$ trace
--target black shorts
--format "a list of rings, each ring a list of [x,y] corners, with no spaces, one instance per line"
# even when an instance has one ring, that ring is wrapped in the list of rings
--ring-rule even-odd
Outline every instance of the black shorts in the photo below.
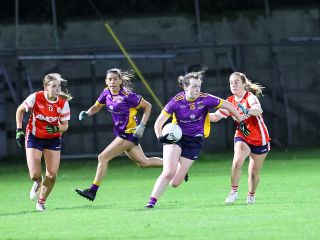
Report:
[[[269,141],[266,145],[258,146],[257,146],[247,143],[244,139],[240,137],[236,137],[235,139],[234,137],[234,143],[238,142],[239,141],[245,142],[249,147],[252,153],[257,155],[261,155],[269,152],[270,150],[270,143]]]
[[[176,144],[182,149],[181,156],[187,158],[191,160],[194,160],[198,159],[203,143],[203,137],[194,137],[183,135],[182,136],[182,137]]]
[[[61,137],[57,137],[49,139],[44,139],[36,137],[32,134],[30,132],[28,135],[27,133],[26,144],[26,148],[33,148],[43,151],[43,149],[47,149],[51,150],[60,151],[61,149]]]

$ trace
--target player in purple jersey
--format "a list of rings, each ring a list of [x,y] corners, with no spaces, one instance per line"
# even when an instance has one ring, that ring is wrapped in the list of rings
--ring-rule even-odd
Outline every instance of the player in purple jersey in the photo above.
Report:
[[[76,188],[76,192],[83,197],[92,201],[95,199],[96,193],[107,171],[109,161],[122,153],[124,153],[135,163],[140,167],[161,167],[163,163],[162,159],[154,157],[150,158],[146,157],[139,143],[139,140],[142,136],[151,112],[151,104],[146,101],[139,95],[131,91],[131,80],[134,75],[130,72],[123,72],[119,69],[111,69],[107,71],[105,82],[107,86],[102,92],[95,104],[86,111],[82,111],[79,115],[79,120],[97,113],[105,106],[107,110],[111,113],[114,124],[114,131],[115,139],[98,155],[98,163],[95,178],[90,188],[82,190]],[[141,109],[143,110],[143,115],[139,125],[136,117],[137,111]]]
[[[169,182],[172,187],[178,187],[182,182],[186,174],[191,166],[198,157],[203,143],[203,139],[209,136],[210,132],[210,126],[209,109],[214,108],[224,108],[233,113],[239,122],[243,131],[247,129],[244,122],[241,122],[241,116],[233,105],[215,96],[205,93],[200,92],[203,76],[205,69],[198,72],[192,72],[178,78],[179,85],[185,90],[171,99],[167,104],[157,119],[154,127],[155,133],[160,143],[164,143],[163,148],[163,170],[154,185],[151,196],[146,208],[153,208],[159,198],[165,190]],[[161,132],[163,124],[172,116],[174,121],[181,127],[183,135],[181,139],[177,142],[167,139],[167,135],[162,136]]]

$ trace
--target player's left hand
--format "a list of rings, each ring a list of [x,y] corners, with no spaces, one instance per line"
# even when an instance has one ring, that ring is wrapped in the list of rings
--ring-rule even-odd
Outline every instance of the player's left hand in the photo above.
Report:
[[[246,137],[250,135],[250,131],[249,131],[245,122],[243,121],[242,120],[239,124],[239,128],[243,135]]]
[[[142,123],[140,123],[135,129],[135,131],[133,135],[134,137],[141,138],[144,132],[146,125]]]
[[[59,127],[55,126],[46,126],[46,131],[51,134],[59,132]]]

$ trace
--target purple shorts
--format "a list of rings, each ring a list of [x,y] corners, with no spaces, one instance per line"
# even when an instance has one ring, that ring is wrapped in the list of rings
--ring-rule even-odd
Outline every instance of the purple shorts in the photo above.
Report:
[[[117,137],[117,136],[128,141],[132,142],[136,145],[140,144],[139,143],[139,138],[134,137],[132,133],[128,134],[128,133],[121,132],[119,133],[115,131],[114,132],[115,136]]]
[[[198,159],[203,143],[203,138],[201,137],[194,137],[183,135],[182,136],[182,137],[176,144],[182,149],[181,156],[191,160],[195,160]]]
[[[238,142],[239,141],[245,142],[249,147],[252,153],[254,154],[261,155],[269,152],[270,150],[270,143],[269,141],[266,145],[260,146],[255,146],[248,143],[242,138],[241,137],[238,137],[234,138],[234,143]]]
[[[61,137],[59,137],[48,139],[43,139],[35,137],[33,134],[29,133],[26,137],[26,148],[33,148],[43,151],[43,149],[47,149],[51,150],[60,151],[61,149]]]

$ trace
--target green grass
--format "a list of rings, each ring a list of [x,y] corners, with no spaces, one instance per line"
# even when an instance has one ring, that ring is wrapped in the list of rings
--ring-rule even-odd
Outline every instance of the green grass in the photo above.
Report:
[[[306,149],[302,151],[271,152],[261,173],[261,181],[257,193],[257,203],[250,206],[244,204],[247,190],[247,165],[245,165],[239,189],[240,198],[234,206],[224,206],[224,200],[229,190],[229,176],[232,153],[224,154],[203,155],[191,169],[189,181],[176,189],[169,187],[154,209],[148,211],[144,208],[155,181],[162,169],[138,169],[126,159],[117,159],[111,162],[108,176],[104,181],[93,203],[79,197],[73,190],[77,187],[87,187],[92,182],[96,167],[96,161],[63,161],[60,170],[56,185],[46,204],[47,212],[35,212],[35,203],[28,199],[29,190],[32,184],[28,177],[26,164],[1,164],[0,171],[1,180],[0,187],[0,239],[269,239],[319,239],[320,233],[319,217],[320,213],[319,187],[320,183],[320,150]]]

